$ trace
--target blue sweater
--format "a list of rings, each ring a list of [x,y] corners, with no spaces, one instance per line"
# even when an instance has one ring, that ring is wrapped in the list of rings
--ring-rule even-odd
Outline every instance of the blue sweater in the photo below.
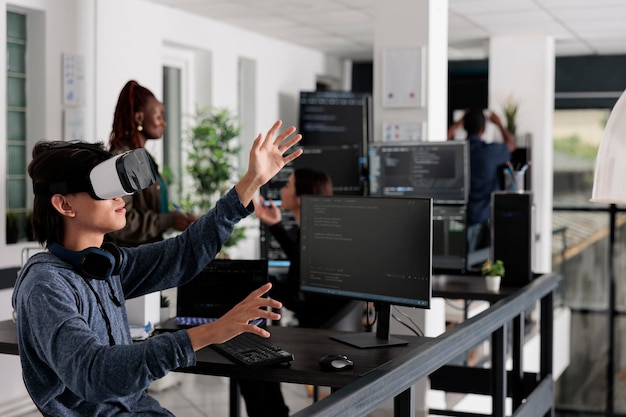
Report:
[[[488,221],[490,217],[491,193],[500,189],[498,173],[498,168],[510,160],[511,155],[506,144],[502,143],[485,143],[479,136],[469,136],[470,183],[470,187],[468,207],[468,225],[478,224]]]
[[[231,189],[228,194],[218,201],[216,207],[196,221],[184,232],[175,238],[134,248],[123,248],[124,259],[119,274],[110,278],[111,287],[103,280],[88,280],[98,294],[107,317],[110,321],[115,345],[110,347],[106,323],[95,296],[84,279],[70,265],[50,253],[35,254],[25,265],[17,281],[13,296],[13,306],[17,314],[18,345],[24,380],[30,396],[43,413],[57,417],[74,416],[172,416],[171,412],[161,407],[158,402],[145,392],[150,383],[164,376],[171,370],[195,365],[196,357],[186,331],[158,335],[140,343],[132,343],[124,300],[180,285],[192,279],[217,253],[237,222],[252,212],[252,207],[243,207],[235,191]],[[111,289],[122,304],[118,307],[113,300]]]

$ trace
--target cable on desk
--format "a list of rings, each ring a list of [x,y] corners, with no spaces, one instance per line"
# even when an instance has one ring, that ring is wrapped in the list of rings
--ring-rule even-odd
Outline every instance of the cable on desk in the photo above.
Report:
[[[418,336],[423,337],[424,337],[424,333],[423,332],[417,323],[414,322],[410,316],[395,306],[392,306],[392,309],[398,312],[407,318],[412,324],[415,328],[411,326],[392,313],[391,315],[397,322],[406,327]]]
[[[450,300],[449,299],[445,299],[445,303],[451,308],[460,311],[464,311],[469,307],[473,300],[464,300],[464,307],[457,307],[456,305],[452,304]]]

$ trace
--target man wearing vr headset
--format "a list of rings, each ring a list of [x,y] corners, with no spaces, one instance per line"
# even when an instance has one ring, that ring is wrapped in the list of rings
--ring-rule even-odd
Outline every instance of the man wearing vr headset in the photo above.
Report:
[[[154,182],[154,173],[139,149],[113,158],[100,144],[53,142],[40,142],[33,148],[33,159],[28,168],[35,190],[33,226],[37,241],[48,246],[49,252],[33,255],[21,270],[13,295],[13,307],[17,314],[18,345],[25,384],[31,397],[44,416],[126,416],[133,415],[168,416],[173,415],[145,392],[150,383],[175,369],[195,365],[195,351],[213,343],[221,343],[243,332],[250,332],[269,338],[268,331],[248,323],[255,319],[278,320],[280,315],[271,311],[282,306],[279,301],[262,297],[271,289],[271,283],[260,287],[217,321],[186,330],[158,335],[138,344],[133,344],[128,326],[124,300],[184,284],[202,270],[218,252],[238,221],[253,212],[252,198],[257,191],[287,163],[300,155],[301,150],[286,154],[300,139],[293,126],[279,132],[281,122],[277,121],[266,134],[256,137],[251,150],[248,169],[236,185],[207,213],[201,217],[177,237],[132,248],[119,248],[113,245],[102,247],[105,234],[124,227],[126,220],[123,196],[140,190]]]

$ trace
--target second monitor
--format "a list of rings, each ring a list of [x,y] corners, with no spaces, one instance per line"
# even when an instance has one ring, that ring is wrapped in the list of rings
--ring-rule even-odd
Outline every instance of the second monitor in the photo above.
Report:
[[[431,299],[432,215],[432,198],[398,198],[343,196],[302,196],[301,211],[301,260],[300,289],[304,292],[313,292],[374,302],[379,308],[377,322],[377,333],[353,334],[340,341],[360,347],[369,347],[403,342],[392,339],[389,334],[390,305],[396,305],[429,308]]]
[[[467,204],[469,189],[469,174],[468,149],[466,141],[458,142],[424,142],[402,143],[384,143],[370,144],[368,153],[369,159],[369,190],[371,196],[404,197],[423,197],[432,198],[435,204]]]

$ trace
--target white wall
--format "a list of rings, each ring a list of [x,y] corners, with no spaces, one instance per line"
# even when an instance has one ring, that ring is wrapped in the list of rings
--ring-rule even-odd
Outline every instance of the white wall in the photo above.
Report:
[[[447,1],[433,0],[418,2],[411,0],[394,0],[385,2],[379,2],[375,11],[373,103],[374,120],[373,133],[374,141],[383,141],[383,127],[386,123],[409,124],[422,123],[422,139],[426,141],[444,141],[446,137],[447,123],[447,32],[448,5]],[[422,49],[422,78],[423,106],[418,107],[406,106],[383,106],[385,77],[395,79],[396,75],[388,69],[400,70],[405,68],[387,68],[388,74],[385,74],[385,62],[384,55],[385,51]],[[418,70],[414,70],[413,78],[418,74]]]
[[[96,74],[98,81],[96,88],[98,100],[96,106],[96,135],[100,137],[109,135],[113,111],[119,90],[128,79],[134,78],[151,89],[157,96],[161,97],[161,66],[164,44],[175,45],[181,48],[211,52],[212,69],[205,71],[209,78],[211,105],[237,110],[238,59],[244,57],[256,61],[258,78],[257,105],[257,131],[265,131],[279,116],[279,94],[289,94],[295,98],[300,90],[315,89],[316,74],[327,74],[328,68],[336,72],[333,76],[340,76],[341,66],[316,51],[293,45],[214,21],[139,0],[108,0],[97,2]],[[246,153],[253,138],[244,138]],[[118,13],[123,8],[125,13]]]
[[[533,255],[533,272],[546,273],[552,270],[551,248],[552,242],[553,153],[553,130],[555,62],[554,38],[541,34],[533,35],[507,36],[491,37],[490,42],[489,79],[489,107],[502,114],[501,105],[506,97],[511,94],[519,102],[518,119],[518,134],[528,133],[532,135],[531,147],[532,171],[532,188],[535,207],[535,220],[536,238]]]

